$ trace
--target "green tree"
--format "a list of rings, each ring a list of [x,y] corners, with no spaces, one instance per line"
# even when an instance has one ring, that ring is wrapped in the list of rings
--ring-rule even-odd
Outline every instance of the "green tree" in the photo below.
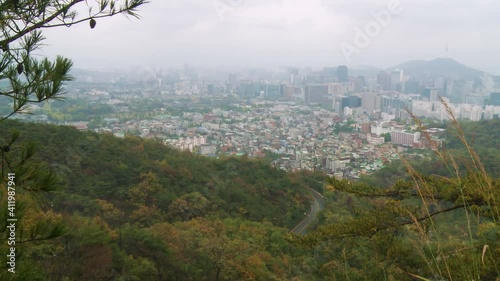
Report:
[[[147,0],[128,0],[124,1],[106,0],[97,0],[92,5],[89,1],[79,0],[9,0],[0,2],[0,85],[7,85],[0,88],[0,96],[7,97],[13,105],[10,113],[0,119],[2,121],[16,113],[26,112],[29,103],[34,103],[61,98],[64,93],[63,89],[64,83],[73,80],[69,73],[73,62],[66,58],[58,57],[53,61],[46,58],[42,59],[36,58],[32,53],[40,48],[44,39],[42,30],[49,28],[68,26],[88,21],[91,29],[96,27],[96,19],[113,16],[117,14],[124,14],[137,17],[136,11],[138,7],[148,2]],[[81,16],[76,10],[86,5],[89,11],[88,16]]]
[[[71,59],[61,57],[51,60],[34,55],[34,52],[41,48],[44,38],[42,31],[47,28],[68,27],[79,23],[88,22],[91,29],[96,27],[97,19],[123,14],[138,18],[136,12],[138,7],[148,2],[147,0],[127,0],[123,1],[107,0],[88,1],[82,0],[0,0],[0,99],[2,103],[10,104],[10,110],[0,117],[0,123],[17,113],[29,113],[29,104],[60,99],[64,96],[64,84],[72,79],[70,72],[72,65]],[[46,205],[41,207],[36,203],[41,202],[40,192],[53,190],[58,184],[58,179],[52,171],[44,169],[34,161],[35,147],[32,143],[24,147],[16,146],[15,142],[19,138],[19,133],[12,133],[12,137],[8,140],[4,134],[0,140],[2,159],[0,164],[2,172],[0,183],[2,190],[0,194],[0,236],[5,237],[9,232],[5,224],[7,217],[12,217],[7,206],[7,198],[14,195],[14,191],[3,189],[5,185],[15,186],[16,214],[18,232],[15,240],[18,253],[18,270],[27,266],[33,268],[20,274],[10,274],[5,270],[0,273],[0,280],[39,280],[44,275],[39,267],[32,265],[29,257],[34,255],[30,249],[46,240],[60,236],[65,232],[59,219],[49,211]],[[1,243],[0,253],[7,253],[7,243]],[[84,13],[78,15],[77,10],[85,7],[88,9],[88,16]],[[5,263],[6,255],[2,255],[1,262]],[[7,178],[8,173],[16,174]],[[89,279],[97,280],[95,275]]]
[[[201,194],[197,192],[191,192],[193,193],[186,194],[175,200],[171,203],[168,209],[168,216],[174,220],[182,220],[186,221],[196,217],[204,215],[205,211],[208,206],[209,200]]]
[[[387,133],[380,135],[384,137],[384,140],[386,143],[391,141],[392,139],[391,135],[390,133]]]
[[[463,129],[451,114],[451,122],[468,157],[468,162],[463,172],[455,157],[446,153],[434,146],[434,151],[452,176],[437,176],[430,173],[420,173],[403,158],[400,163],[406,168],[410,180],[401,180],[388,187],[376,187],[363,183],[332,178],[328,180],[329,208],[337,214],[327,213],[322,217],[328,221],[315,232],[298,239],[308,245],[320,246],[319,256],[326,272],[336,279],[365,280],[366,276],[376,280],[495,280],[500,274],[500,250],[498,240],[500,233],[500,180],[488,174],[483,163],[466,138]],[[341,198],[347,198],[345,207]],[[415,119],[418,126],[422,129],[421,123]],[[499,131],[497,127],[492,130]],[[490,132],[494,135],[498,132]]]

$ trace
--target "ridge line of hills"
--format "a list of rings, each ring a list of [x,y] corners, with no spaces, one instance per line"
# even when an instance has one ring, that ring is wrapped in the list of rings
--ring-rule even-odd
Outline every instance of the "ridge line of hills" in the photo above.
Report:
[[[449,77],[469,79],[477,79],[483,76],[485,73],[492,76],[496,80],[500,81],[500,76],[493,75],[489,74],[485,71],[480,70],[470,67],[451,58],[437,58],[430,60],[413,60],[401,63],[392,67],[385,69],[387,71],[398,69],[403,70],[405,74],[409,74],[415,76],[425,73],[443,77]],[[126,74],[114,71],[97,71],[77,68],[72,71],[72,75],[76,77],[78,81],[85,81],[90,80],[97,83],[102,82],[108,82],[121,81]],[[379,72],[385,70],[382,68],[365,65],[363,66],[352,66],[349,70],[353,76],[376,76]],[[151,75],[151,73],[147,73],[146,67],[141,75]]]

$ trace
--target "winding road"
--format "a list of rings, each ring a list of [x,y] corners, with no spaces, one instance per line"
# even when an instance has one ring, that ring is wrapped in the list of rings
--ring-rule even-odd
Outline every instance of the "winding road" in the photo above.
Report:
[[[306,218],[305,218],[296,226],[290,231],[295,234],[302,235],[306,234],[308,228],[314,220],[316,217],[319,211],[320,211],[324,208],[325,204],[325,199],[320,193],[315,190],[311,188],[309,188],[309,190],[313,197],[313,200],[311,205],[311,209],[310,213],[306,215]]]

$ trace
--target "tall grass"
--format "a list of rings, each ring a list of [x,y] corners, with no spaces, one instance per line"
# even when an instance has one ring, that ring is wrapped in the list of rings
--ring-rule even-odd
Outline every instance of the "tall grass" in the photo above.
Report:
[[[423,276],[417,272],[407,272],[411,277],[420,280],[500,280],[500,187],[497,179],[492,178],[487,172],[478,155],[467,140],[465,133],[449,105],[442,99],[440,100],[448,115],[450,122],[467,152],[468,159],[465,171],[461,170],[454,156],[439,148],[419,119],[410,112],[411,117],[427,141],[431,144],[431,148],[437,156],[439,160],[443,162],[452,177],[441,177],[442,182],[446,182],[452,187],[435,186],[433,182],[422,176],[409,162],[402,158],[404,164],[415,185],[421,203],[426,215],[426,220],[417,220],[418,214],[409,214],[418,233],[412,242],[416,251],[424,261],[431,276]],[[444,201],[453,198],[455,207],[454,212],[462,212],[464,219],[457,225],[451,226],[435,215],[452,209],[448,206],[443,206],[443,194],[455,194]],[[456,227],[462,231],[450,233],[450,227]],[[431,210],[431,206],[438,206],[438,210]],[[439,199],[436,194],[441,194]]]

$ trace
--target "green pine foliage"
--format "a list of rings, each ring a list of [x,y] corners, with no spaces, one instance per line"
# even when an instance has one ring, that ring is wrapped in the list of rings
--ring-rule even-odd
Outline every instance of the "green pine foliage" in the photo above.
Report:
[[[289,280],[301,267],[298,256],[303,250],[286,242],[289,230],[303,218],[303,213],[308,211],[310,198],[307,189],[310,183],[317,183],[322,179],[322,175],[303,173],[290,174],[271,167],[263,160],[252,160],[245,157],[208,158],[170,148],[156,141],[131,137],[120,139],[108,134],[82,132],[70,127],[22,123],[8,120],[0,123],[0,143],[8,143],[13,133],[17,139],[4,159],[9,162],[8,171],[21,175],[25,182],[18,184],[29,209],[22,218],[26,235],[22,236],[26,258],[18,263],[28,262],[48,280]],[[40,184],[28,184],[30,177],[35,182]]]
[[[6,152],[7,170],[22,174],[18,182],[20,203],[17,207],[21,229],[18,242],[20,274],[14,277],[2,271],[1,280],[335,280],[495,280],[500,274],[499,180],[489,173],[477,154],[469,154],[469,166],[460,165],[457,156],[464,150],[474,152],[466,141],[465,148],[452,147],[456,154],[446,156],[438,149],[435,154],[454,177],[423,173],[404,160],[407,177],[381,188],[364,182],[330,179],[321,187],[324,176],[318,173],[287,173],[271,167],[265,161],[245,158],[208,158],[170,148],[156,141],[130,137],[120,139],[108,134],[82,132],[70,127],[3,121],[0,125],[0,144],[12,143],[10,152]],[[319,215],[315,230],[304,236],[291,235],[288,230],[302,219],[309,206],[308,186],[323,192],[327,199],[327,206]],[[498,127],[491,126],[496,120],[484,123],[485,129],[495,135]],[[479,127],[464,125],[463,136]],[[0,222],[4,223],[7,214],[2,210]],[[7,251],[5,243],[0,245],[1,252]],[[2,224],[2,235],[7,234]],[[453,150],[449,144],[446,152]]]
[[[9,126],[21,132],[16,144],[7,155],[9,159],[23,152],[15,152],[28,144],[36,145],[36,154],[37,166],[46,167],[51,175],[39,180],[52,183],[57,182],[62,191],[47,196],[56,211],[77,212],[87,216],[97,215],[102,209],[98,202],[111,203],[116,209],[124,214],[123,221],[147,215],[147,211],[160,212],[158,219],[170,221],[188,220],[198,216],[239,217],[255,221],[267,220],[277,225],[289,227],[302,217],[308,198],[303,179],[271,167],[261,161],[244,158],[227,158],[217,159],[198,156],[188,152],[179,151],[152,140],[145,140],[135,137],[120,139],[108,134],[85,133],[69,127],[27,124],[9,121],[1,124],[0,129],[1,135],[9,135]],[[147,206],[150,210],[144,210],[142,206]]]
[[[400,163],[406,171],[406,176],[389,185],[384,185],[384,178],[391,174],[386,170],[360,182],[344,180],[329,179],[325,188],[328,205],[320,216],[317,230],[303,237],[295,237],[294,241],[314,250],[317,255],[316,261],[323,276],[328,276],[333,280],[500,280],[500,180],[494,171],[499,171],[499,162],[483,162],[480,155],[489,151],[498,155],[498,147],[483,147],[482,143],[495,145],[495,137],[499,132],[498,120],[459,124],[450,113],[451,119],[449,126],[457,134],[448,136],[448,144],[445,150],[434,147],[435,157],[441,163],[425,162],[427,166],[441,165],[442,169],[431,170],[423,164],[415,166],[403,159]],[[471,138],[481,139],[481,143],[470,142]],[[421,123],[416,120],[417,125],[422,128]]]

